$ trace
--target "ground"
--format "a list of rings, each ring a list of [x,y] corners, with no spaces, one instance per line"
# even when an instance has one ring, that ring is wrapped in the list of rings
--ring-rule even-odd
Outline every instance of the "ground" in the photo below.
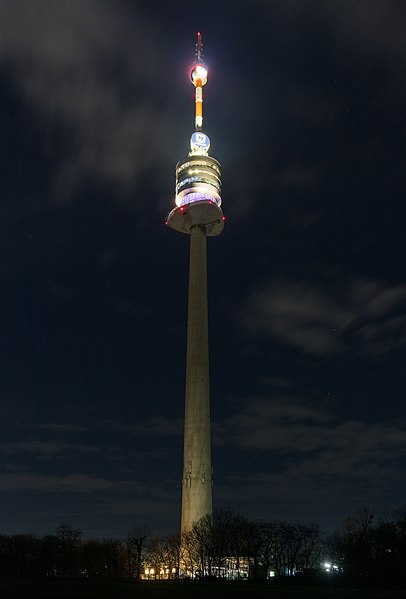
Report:
[[[12,598],[37,599],[43,598],[68,599],[134,599],[138,597],[145,599],[199,599],[209,597],[213,599],[220,597],[224,599],[239,599],[244,597],[248,599],[261,599],[266,597],[272,599],[402,599],[404,595],[403,591],[397,591],[366,589],[337,588],[324,586],[294,586],[274,584],[259,584],[247,582],[233,583],[175,582],[144,582],[138,583],[125,581],[55,580],[22,580],[0,580],[0,596],[4,599]]]

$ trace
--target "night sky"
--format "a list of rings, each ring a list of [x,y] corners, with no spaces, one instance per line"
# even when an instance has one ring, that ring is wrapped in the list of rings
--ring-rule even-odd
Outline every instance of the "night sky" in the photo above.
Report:
[[[377,516],[406,503],[406,404],[405,400],[406,290],[405,204],[406,6],[402,0],[271,0],[203,2],[4,0],[0,3],[0,320],[0,533],[52,533],[62,521],[82,529],[86,537],[124,537],[129,527],[145,525],[152,535],[177,531],[180,517],[189,238],[166,227],[163,221],[174,205],[175,163],[187,154],[194,125],[194,89],[189,79],[197,31],[201,31],[210,78],[204,90],[204,130],[212,140],[211,154],[223,164],[223,209],[227,219],[223,235],[208,240],[214,506],[228,506],[251,518],[317,522],[326,532],[365,505]]]

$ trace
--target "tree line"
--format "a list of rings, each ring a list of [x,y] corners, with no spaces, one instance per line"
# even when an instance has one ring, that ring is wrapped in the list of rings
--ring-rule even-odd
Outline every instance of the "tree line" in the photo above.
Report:
[[[376,522],[369,510],[363,509],[344,520],[331,535],[323,535],[318,525],[277,520],[253,521],[229,509],[217,509],[197,522],[187,534],[176,533],[163,537],[150,536],[144,527],[133,527],[124,539],[83,539],[82,531],[63,522],[53,534],[40,537],[30,534],[0,535],[0,577],[123,578],[172,578],[185,577],[265,580],[271,574],[276,577],[308,577],[322,574],[365,584],[400,582],[402,566],[406,559],[406,505]]]

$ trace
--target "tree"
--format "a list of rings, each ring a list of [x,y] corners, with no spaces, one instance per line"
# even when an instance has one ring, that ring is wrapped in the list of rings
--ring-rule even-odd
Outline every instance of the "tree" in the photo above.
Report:
[[[146,547],[144,557],[145,564],[150,568],[152,567],[154,571],[154,578],[161,577],[168,577],[169,572],[165,572],[169,569],[169,560],[168,545],[165,539],[159,538],[153,538]]]
[[[313,568],[319,565],[322,547],[322,534],[318,525],[313,523],[308,526],[305,525],[305,533],[303,537],[303,546],[301,551],[302,563],[302,568]]]
[[[195,531],[181,532],[181,554],[180,558],[183,569],[187,577],[194,578],[196,569],[201,563],[201,556],[204,562],[204,555],[202,556],[200,552],[200,546],[197,541]]]
[[[175,569],[175,578],[179,578],[180,573],[181,557],[181,551],[182,547],[181,542],[181,532],[170,534],[166,541],[167,545],[167,550],[168,554],[169,566],[172,574]]]
[[[225,508],[215,509],[211,516],[210,521],[212,540],[211,544],[213,553],[213,559],[216,564],[218,577],[224,577],[224,563],[226,558],[231,556],[231,545],[236,526],[236,515],[229,509]]]
[[[88,540],[81,544],[79,559],[81,574],[87,577],[108,578],[117,578],[124,572],[123,563],[123,555],[122,546],[120,542],[116,540]]]
[[[78,554],[80,542],[80,538],[83,532],[78,528],[74,528],[64,522],[57,528],[56,533],[57,543],[60,560],[60,570],[59,575],[63,577],[71,577],[78,574]]]
[[[59,541],[56,535],[46,535],[40,539],[40,551],[38,561],[38,573],[40,576],[53,577],[59,575],[60,560],[59,557]]]
[[[36,575],[38,566],[38,560],[40,552],[40,542],[38,538],[31,534],[19,534],[10,536],[0,536],[0,576],[7,576],[23,577]]]
[[[370,531],[369,538],[371,545],[371,553],[372,557],[369,575],[369,579],[381,585],[387,586],[390,582],[394,585],[403,583],[403,568],[406,558],[406,505],[395,510],[388,516],[381,518],[380,522]]]
[[[145,527],[143,528],[134,528],[130,530],[127,536],[127,543],[128,569],[130,578],[134,575],[137,580],[140,580],[141,576],[142,561],[146,543],[147,535]]]
[[[223,577],[225,574],[225,562],[226,558],[231,556],[231,544],[236,524],[236,516],[230,509],[224,508],[214,509],[213,514],[208,514],[195,523],[192,528],[191,534],[188,538],[189,545],[191,544],[199,558],[201,573],[202,578],[206,575],[211,576],[214,574],[214,566],[218,577]]]
[[[346,576],[351,579],[368,579],[371,568],[371,558],[373,557],[372,540],[373,536],[372,531],[372,526],[373,516],[368,508],[363,508],[352,515],[344,519],[339,527],[329,539],[329,544],[333,552],[336,554]]]
[[[241,558],[247,557],[246,550],[247,542],[246,544],[247,532],[250,524],[247,519],[239,514],[234,515],[234,525],[232,537],[230,543],[231,556],[235,559],[235,568],[237,575],[237,579],[240,579],[241,573]]]
[[[262,522],[249,521],[245,529],[245,553],[249,561],[249,577],[255,580],[261,579],[261,558],[263,546],[262,527]]]
[[[206,572],[209,577],[212,576],[212,567],[213,557],[212,538],[211,515],[203,516],[198,522],[196,522],[193,526],[191,531],[183,536],[182,543],[186,542],[187,552],[191,559],[192,571],[193,573],[194,565],[198,566],[195,571],[199,571],[202,578],[206,576]]]
[[[276,521],[271,521],[269,522],[262,522],[258,524],[261,537],[261,554],[262,560],[264,567],[265,572],[265,576],[267,576],[271,567],[271,563],[275,568],[276,540],[277,536],[278,524]]]

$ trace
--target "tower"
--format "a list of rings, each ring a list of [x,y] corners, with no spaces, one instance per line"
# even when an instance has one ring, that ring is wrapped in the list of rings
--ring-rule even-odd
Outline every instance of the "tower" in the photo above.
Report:
[[[219,162],[209,155],[210,141],[207,135],[202,131],[203,119],[202,109],[203,101],[202,88],[207,82],[208,71],[203,59],[203,47],[200,33],[197,33],[196,59],[191,71],[191,80],[195,88],[195,130],[191,137],[189,154],[176,165],[175,207],[167,218],[167,225],[180,232],[190,235],[190,249],[186,372],[183,467],[181,531],[187,533],[195,522],[212,511],[212,481],[210,415],[209,362],[207,289],[207,264],[206,237],[219,235],[223,231],[224,219],[221,207],[221,168]]]

